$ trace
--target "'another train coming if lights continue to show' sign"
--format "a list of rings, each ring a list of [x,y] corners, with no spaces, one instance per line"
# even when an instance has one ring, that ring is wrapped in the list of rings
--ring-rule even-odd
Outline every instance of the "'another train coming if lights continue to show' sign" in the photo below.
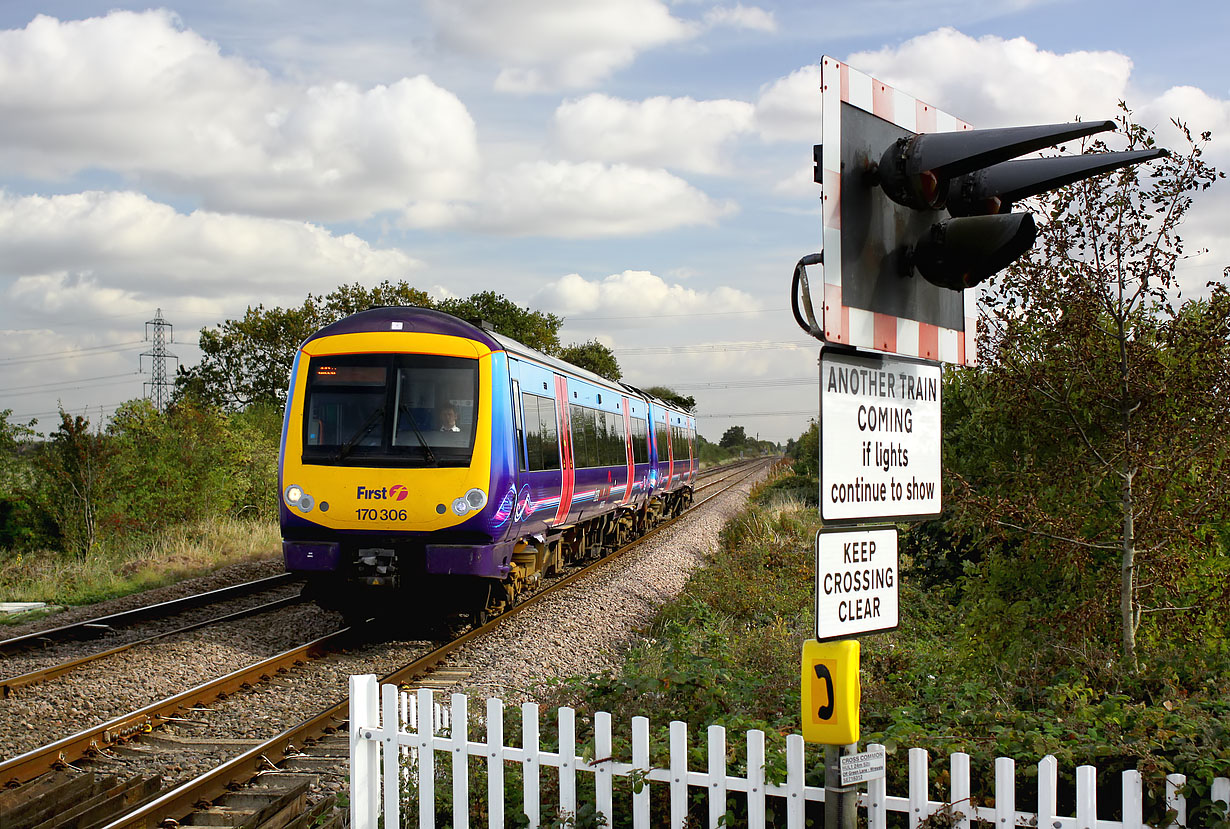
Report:
[[[938,515],[941,510],[941,439],[940,368],[938,364],[876,354],[852,353],[825,346],[820,357],[820,508],[825,521],[862,521],[872,519],[912,519]]]

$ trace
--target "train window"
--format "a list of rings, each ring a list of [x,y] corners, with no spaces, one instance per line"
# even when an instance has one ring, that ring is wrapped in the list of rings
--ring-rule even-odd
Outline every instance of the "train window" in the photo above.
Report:
[[[626,437],[622,415],[571,404],[570,414],[574,464],[577,468],[608,466],[623,466],[627,464]],[[644,421],[634,420],[634,458],[640,458],[639,462],[646,462],[648,458],[647,436]],[[640,422],[640,448],[638,454],[635,425]]]
[[[626,439],[626,432],[623,418],[621,414],[607,413],[608,425],[608,446],[610,454],[610,465],[626,466],[627,462]]]
[[[613,416],[604,411],[595,411],[596,423],[596,443],[598,450],[598,465],[605,466],[617,465],[618,461],[613,456],[611,441],[611,431],[607,420],[613,420]]]
[[[649,462],[648,431],[647,424],[644,418],[639,416],[633,416],[630,420],[632,436],[633,454],[634,463],[640,464]]]
[[[674,454],[677,459],[682,460],[686,457],[690,461],[693,456],[692,442],[690,436],[690,431],[687,427],[679,425],[675,425],[671,427],[672,431],[672,446],[674,450]]]
[[[655,433],[656,455],[658,463],[665,463],[669,461],[670,457],[669,451],[668,428],[667,424],[663,422],[659,422],[655,424]]]
[[[304,462],[313,464],[416,465],[467,466],[471,459],[476,429],[478,394],[478,366],[474,359],[414,354],[359,354],[313,357],[309,365],[304,414]]]
[[[524,417],[523,415],[519,380],[513,379],[510,386],[513,414],[514,451],[517,458],[517,463],[519,471],[527,471],[527,463],[525,453]]]
[[[527,454],[527,468],[531,471],[560,469],[560,460],[555,400],[525,392],[522,396],[522,404]]]
[[[571,430],[573,457],[574,466],[578,468],[594,467],[599,465],[596,438],[595,412],[591,410],[576,404],[570,404],[569,411]]]

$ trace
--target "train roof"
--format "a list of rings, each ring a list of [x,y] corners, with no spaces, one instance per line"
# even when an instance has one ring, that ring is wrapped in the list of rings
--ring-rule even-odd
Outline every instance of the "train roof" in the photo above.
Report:
[[[306,342],[319,338],[335,335],[397,330],[465,337],[482,343],[492,350],[500,350],[504,346],[494,339],[489,332],[452,315],[433,309],[414,306],[385,306],[358,312],[322,328],[307,338]],[[401,323],[400,328],[393,328],[393,323]]]
[[[307,338],[304,342],[335,335],[394,330],[412,331],[463,337],[482,343],[492,350],[500,350],[536,361],[553,368],[615,391],[626,392],[650,401],[663,408],[689,416],[695,415],[631,385],[610,379],[532,348],[508,336],[482,328],[445,312],[417,306],[385,306],[358,312],[322,328]],[[392,329],[393,323],[401,323],[402,328]]]
[[[669,410],[688,416],[695,416],[690,413],[638,388],[619,381],[614,381],[583,368],[546,354],[523,344],[507,336],[494,332],[487,332],[495,339],[502,344],[507,352],[521,356],[528,357],[558,370],[569,373],[613,390],[620,391],[645,399]]]

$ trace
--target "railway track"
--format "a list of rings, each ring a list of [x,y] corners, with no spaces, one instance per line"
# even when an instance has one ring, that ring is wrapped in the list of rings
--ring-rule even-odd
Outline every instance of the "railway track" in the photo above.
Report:
[[[7,698],[20,689],[63,675],[97,660],[113,657],[126,651],[167,638],[257,615],[267,614],[305,602],[298,594],[300,579],[288,574],[282,574],[178,599],[19,636],[0,641],[0,697]]]
[[[168,618],[194,609],[222,603],[296,583],[300,580],[292,574],[281,574],[164,602],[154,604],[6,639],[0,640],[0,657],[9,657],[34,650],[44,649],[54,644],[96,639],[109,633],[141,623]]]
[[[104,769],[119,755],[147,752],[146,743],[160,743],[174,751],[228,755],[211,769],[154,796],[148,792],[154,784],[147,778],[117,781],[94,799],[109,795],[111,801],[124,801],[123,815],[106,822],[106,829],[161,826],[166,818],[183,819],[198,803],[218,801],[220,815],[204,815],[198,822],[295,827],[305,820],[316,821],[326,810],[324,797],[309,809],[307,790],[314,778],[330,769],[344,776],[348,758],[345,736],[346,700],[338,702],[266,740],[241,740],[238,745],[221,746],[207,738],[169,738],[152,734],[159,726],[171,723],[209,733],[211,708],[221,698],[278,680],[325,656],[358,646],[357,631],[346,629],[283,652],[276,656],[0,763],[0,785],[27,784],[0,796],[0,815],[8,813],[22,814],[38,796],[23,800],[19,792],[49,778],[87,758]],[[492,635],[502,624],[613,561],[639,548],[681,519],[661,524],[627,546],[555,582],[493,620],[442,645],[422,643],[410,662],[385,672],[384,682],[410,683],[436,669],[447,658],[473,642]],[[762,463],[718,470],[696,488],[698,499],[686,515],[762,470]],[[242,795],[226,794],[231,788],[256,778],[260,784]],[[129,743],[132,737],[148,734],[140,743]],[[65,775],[66,786],[81,775]],[[86,824],[74,823],[75,829],[88,829]],[[404,648],[398,654],[399,663],[405,660]],[[5,826],[26,826],[9,820]],[[372,671],[346,669],[350,673]]]

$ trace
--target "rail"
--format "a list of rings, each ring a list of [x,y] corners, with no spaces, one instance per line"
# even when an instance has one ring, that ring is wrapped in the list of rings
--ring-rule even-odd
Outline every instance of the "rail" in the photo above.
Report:
[[[185,782],[145,805],[109,823],[99,829],[157,829],[169,818],[179,820],[191,812],[197,803],[215,800],[226,792],[245,783],[269,763],[276,765],[308,743],[316,740],[346,721],[349,715],[349,699],[343,699],[330,708],[266,741],[201,776]],[[604,566],[612,560],[633,550],[678,519],[672,519],[611,554],[588,565],[514,607],[480,627],[473,628],[458,638],[422,656],[380,679],[381,683],[400,685],[426,675],[451,655],[476,639],[490,634],[506,621],[523,612],[550,594]],[[760,470],[761,464],[754,464],[740,475],[726,477],[735,479],[723,491],[729,490]],[[720,492],[694,504],[692,508],[717,496]]]

